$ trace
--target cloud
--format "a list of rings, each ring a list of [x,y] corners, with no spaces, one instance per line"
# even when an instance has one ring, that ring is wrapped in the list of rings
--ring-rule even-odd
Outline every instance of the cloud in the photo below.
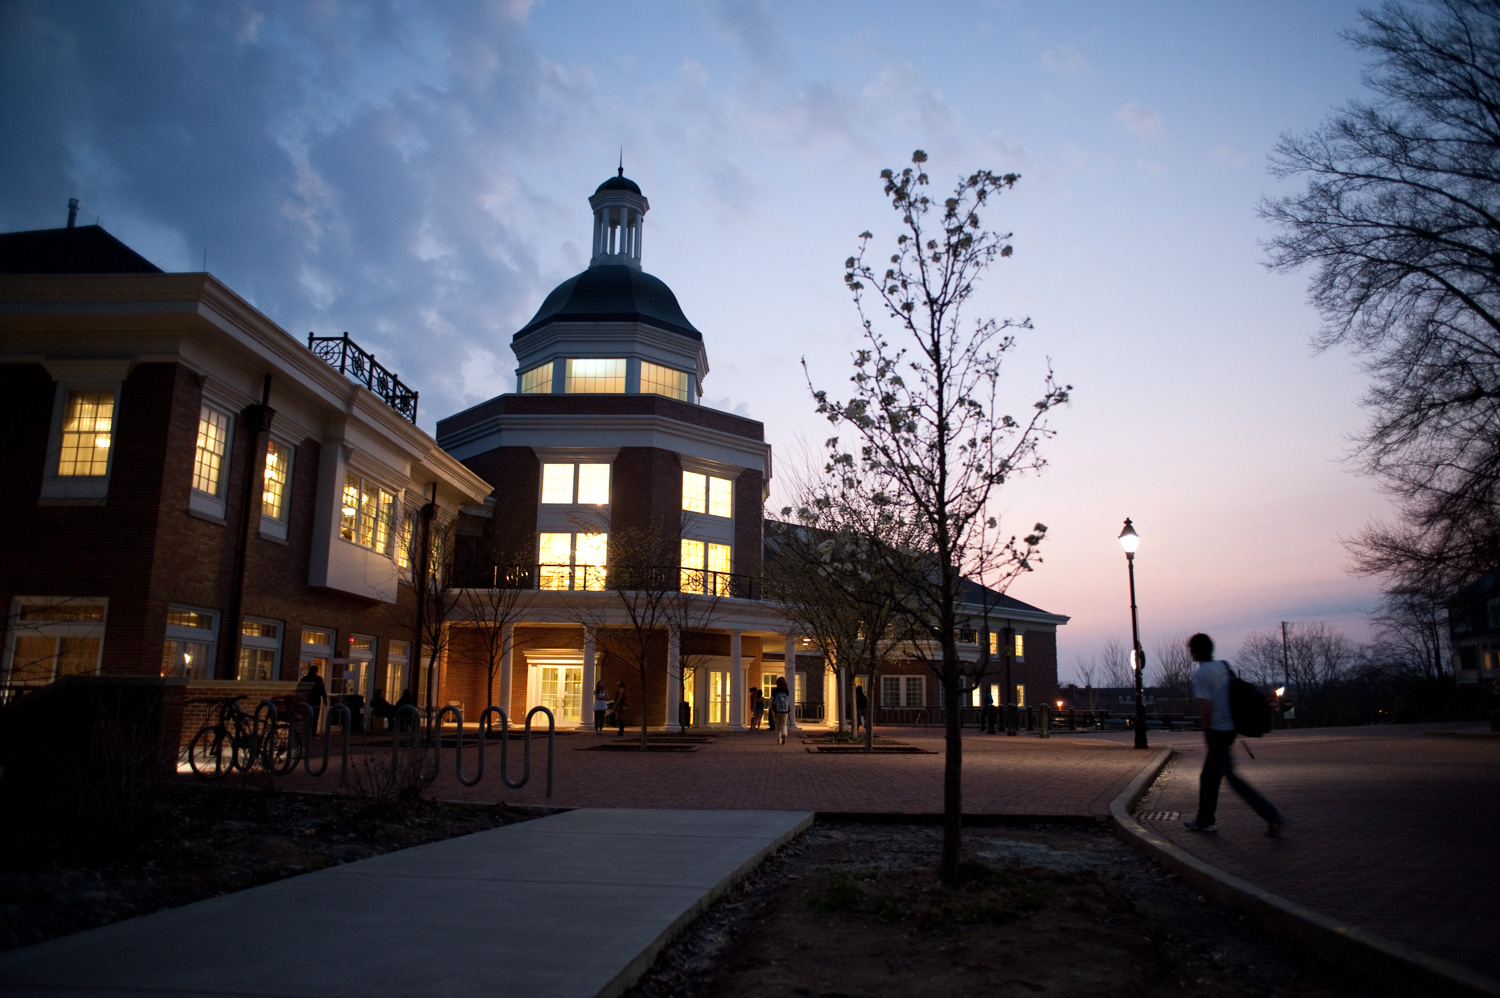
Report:
[[[1113,119],[1123,128],[1140,138],[1151,140],[1159,138],[1165,133],[1161,114],[1153,109],[1148,108],[1131,101],[1112,114]]]
[[[1071,44],[1059,43],[1051,46],[1042,53],[1041,60],[1044,67],[1052,73],[1065,78],[1081,77],[1089,74],[1091,68],[1087,60],[1077,48]]]
[[[883,103],[887,115],[894,116],[897,122],[909,132],[919,133],[925,137],[950,134],[958,130],[961,124],[961,115],[946,99],[941,91],[927,85],[914,65],[909,62],[899,62],[886,65],[862,92],[866,98]]]
[[[701,0],[710,22],[731,38],[747,55],[755,65],[764,69],[775,68],[785,63],[787,46],[781,30],[772,13],[767,0]]]
[[[1215,166],[1226,165],[1243,165],[1247,160],[1246,156],[1227,143],[1220,143],[1212,149],[1210,156],[1211,161]]]

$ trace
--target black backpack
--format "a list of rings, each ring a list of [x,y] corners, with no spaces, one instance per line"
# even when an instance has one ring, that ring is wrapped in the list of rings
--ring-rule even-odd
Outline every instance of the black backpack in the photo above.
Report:
[[[1272,729],[1272,709],[1266,697],[1251,684],[1239,678],[1226,663],[1226,669],[1229,675],[1229,697],[1231,717],[1237,734],[1252,737],[1260,737]]]

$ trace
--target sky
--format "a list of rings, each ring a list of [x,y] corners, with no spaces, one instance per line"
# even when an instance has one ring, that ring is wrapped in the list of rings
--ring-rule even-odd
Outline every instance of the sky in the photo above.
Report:
[[[1245,636],[1290,621],[1324,621],[1363,641],[1378,583],[1353,576],[1343,539],[1390,511],[1385,497],[1348,460],[1367,382],[1356,356],[1310,348],[1320,317],[1306,302],[1307,275],[1267,272],[1257,200],[1295,188],[1267,174],[1267,156],[1280,135],[1308,131],[1361,90],[1362,56],[1339,36],[1359,22],[1355,2],[1049,2],[783,3],[766,0],[613,0],[609,2],[89,2],[6,0],[0,13],[0,231],[58,227],[77,196],[82,224],[97,222],[165,270],[208,270],[295,336],[349,334],[420,392],[421,426],[515,387],[510,340],[555,285],[587,266],[591,219],[586,197],[622,162],[651,202],[643,239],[644,268],[668,283],[709,349],[703,403],[761,420],[776,452],[770,511],[798,465],[815,464],[829,425],[814,413],[808,388],[844,389],[861,332],[841,274],[862,230],[889,246],[897,230],[878,175],[925,149],[935,191],[979,168],[1022,177],[984,216],[986,227],[1013,234],[1014,255],[988,272],[971,314],[1031,320],[1006,364],[1001,407],[1021,414],[1039,394],[1048,362],[1074,395],[1052,420],[1043,473],[1007,484],[996,510],[1009,531],[1048,525],[1041,564],[1011,585],[1012,596],[1072,619],[1058,634],[1063,679],[1111,637],[1129,642],[1129,592],[1118,532],[1128,515],[1141,535],[1135,579],[1144,647],[1203,629],[1231,656]]]

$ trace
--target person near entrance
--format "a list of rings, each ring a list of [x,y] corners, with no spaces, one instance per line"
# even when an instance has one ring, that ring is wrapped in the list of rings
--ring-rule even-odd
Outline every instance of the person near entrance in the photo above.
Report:
[[[856,725],[855,734],[857,735],[862,726],[868,733],[869,729],[869,703],[868,698],[861,684],[857,683],[854,688],[856,715]]]
[[[759,730],[765,710],[765,698],[759,685],[752,685],[749,690],[749,696],[751,711],[751,730]]]
[[[622,680],[618,685],[613,707],[618,730],[617,737],[623,737],[625,729],[624,708],[627,698],[625,685]]]
[[[1188,649],[1198,668],[1192,680],[1193,694],[1199,704],[1207,751],[1201,775],[1198,810],[1194,819],[1183,826],[1194,832],[1211,833],[1216,831],[1216,810],[1221,780],[1227,780],[1230,786],[1267,824],[1267,835],[1274,837],[1281,833],[1285,822],[1284,814],[1235,773],[1232,764],[1231,748],[1236,736],[1230,703],[1230,673],[1228,663],[1213,659],[1213,643],[1206,634],[1198,633],[1189,638]]]
[[[309,664],[307,672],[299,681],[297,690],[304,698],[310,709],[311,731],[315,733],[318,729],[321,706],[327,701],[327,693],[324,681],[320,675],[316,664]]]
[[[771,699],[771,718],[772,726],[779,744],[785,744],[787,733],[788,721],[791,707],[790,696],[785,678],[778,677]]]
[[[598,733],[602,733],[605,715],[608,709],[607,688],[601,679],[596,685],[593,696],[594,730]]]

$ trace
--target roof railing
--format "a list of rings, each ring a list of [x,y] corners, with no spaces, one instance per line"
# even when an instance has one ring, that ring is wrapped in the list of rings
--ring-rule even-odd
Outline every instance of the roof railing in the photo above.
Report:
[[[351,380],[366,387],[400,415],[416,424],[418,393],[402,383],[398,377],[378,363],[373,354],[368,353],[351,340],[347,331],[336,337],[318,337],[310,332],[308,338],[309,350]]]

